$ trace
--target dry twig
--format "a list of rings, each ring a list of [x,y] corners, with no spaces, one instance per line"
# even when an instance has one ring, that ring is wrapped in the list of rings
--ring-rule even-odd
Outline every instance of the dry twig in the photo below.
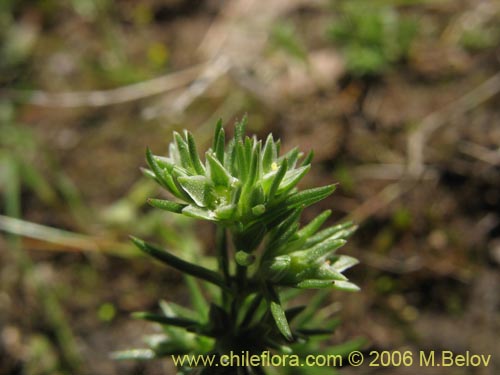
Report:
[[[425,169],[425,146],[430,136],[438,129],[444,125],[451,117],[463,115],[500,92],[500,72],[496,74],[457,100],[446,106],[442,109],[432,113],[423,119],[419,125],[409,136],[407,142],[407,148],[408,172],[410,176],[415,177],[421,176]]]
[[[188,85],[198,77],[200,71],[206,68],[207,63],[205,63],[149,80],[109,90],[102,90],[74,92],[51,93],[41,90],[3,90],[1,93],[11,98],[25,101],[30,104],[39,106],[64,108],[87,107],[100,107],[128,102],[156,95]]]

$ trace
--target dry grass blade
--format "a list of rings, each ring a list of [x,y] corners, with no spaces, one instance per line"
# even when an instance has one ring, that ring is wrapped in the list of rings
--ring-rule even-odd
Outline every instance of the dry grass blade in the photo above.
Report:
[[[500,92],[500,72],[496,74],[457,100],[451,103],[442,109],[432,113],[423,119],[419,126],[409,135],[407,144],[408,152],[408,171],[410,175],[415,177],[419,176],[423,173],[425,161],[424,158],[425,145],[430,135],[446,123],[450,117],[463,115]]]
[[[122,256],[126,256],[130,254],[131,247],[114,241],[98,239],[89,236],[71,232],[34,223],[27,221],[6,216],[0,214],[0,230],[12,234],[26,238],[29,244],[31,249],[69,252],[82,251],[95,251]]]
[[[109,90],[102,90],[74,92],[51,93],[40,90],[28,91],[30,90],[4,90],[3,93],[14,99],[22,99],[33,105],[48,107],[62,107],[66,108],[85,107],[98,107],[124,103],[156,95],[188,85],[197,78],[201,70],[203,70],[206,64],[202,64],[149,80]]]

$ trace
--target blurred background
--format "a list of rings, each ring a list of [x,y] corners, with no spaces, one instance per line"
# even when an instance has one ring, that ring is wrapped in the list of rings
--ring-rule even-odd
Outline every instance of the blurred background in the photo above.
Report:
[[[8,375],[83,374],[174,374],[170,361],[148,363],[116,362],[108,358],[111,351],[142,346],[141,337],[156,328],[130,318],[131,311],[155,309],[160,298],[188,304],[182,275],[139,255],[126,239],[129,234],[153,240],[179,252],[211,253],[213,242],[211,226],[146,207],[145,198],[164,194],[141,175],[146,145],[158,154],[166,153],[172,130],[188,128],[206,148],[216,120],[221,117],[232,133],[231,123],[249,113],[249,132],[263,136],[270,132],[281,138],[285,149],[315,150],[315,164],[303,187],[340,182],[336,194],[305,212],[304,221],[328,207],[334,210],[332,221],[351,218],[361,227],[342,252],[358,257],[362,262],[348,274],[363,290],[354,294],[331,292],[331,307],[344,322],[329,341],[334,345],[356,337],[365,337],[367,350],[448,350],[493,355],[489,368],[405,369],[343,368],[343,374],[499,374],[500,362],[500,2],[496,0],[223,0],[36,0],[2,0],[0,10],[0,373]]]

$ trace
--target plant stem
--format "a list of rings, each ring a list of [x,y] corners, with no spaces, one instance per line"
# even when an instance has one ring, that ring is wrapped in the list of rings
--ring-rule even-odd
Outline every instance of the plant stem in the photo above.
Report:
[[[247,274],[247,267],[239,265],[237,265],[236,273],[236,277],[238,286],[239,293],[241,293],[241,291],[245,290],[247,283],[247,278],[246,280]]]
[[[217,257],[219,265],[219,269],[222,273],[224,277],[226,284],[229,284],[230,280],[228,261],[227,240],[225,228],[221,226],[217,226],[216,231],[216,243]]]
[[[223,274],[225,284],[230,288],[231,287],[231,283],[229,271],[229,265],[227,243],[226,229],[222,226],[216,226],[216,253],[218,262],[219,272]],[[223,289],[221,289],[221,294],[222,306],[226,307],[228,302],[228,293]]]

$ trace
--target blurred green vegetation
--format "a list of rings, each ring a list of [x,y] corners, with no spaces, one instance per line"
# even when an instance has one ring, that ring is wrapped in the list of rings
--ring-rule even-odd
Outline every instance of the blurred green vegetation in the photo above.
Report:
[[[415,16],[402,14],[393,2],[370,1],[362,0],[348,0],[334,2],[334,9],[336,16],[332,21],[327,33],[330,40],[340,47],[346,61],[347,70],[355,76],[374,75],[382,74],[395,64],[407,58],[413,41],[418,33],[419,23]]]
[[[353,213],[363,220],[352,249],[363,262],[351,277],[363,284],[362,293],[352,299],[334,295],[311,305],[327,314],[344,304],[344,321],[332,343],[362,334],[370,338],[375,348],[437,346],[468,343],[477,351],[495,350],[497,326],[494,306],[498,269],[498,141],[498,96],[494,85],[465,112],[439,112],[464,95],[476,96],[475,87],[497,73],[500,36],[500,11],[496,1],[469,2],[402,0],[338,0],[325,7],[291,5],[264,33],[268,38],[265,51],[283,51],[285,62],[308,61],[317,48],[340,54],[346,66],[332,84],[290,102],[279,92],[273,92],[273,81],[258,82],[258,78],[271,76],[266,52],[254,59],[250,67],[238,67],[180,113],[164,111],[184,90],[113,106],[68,108],[33,106],[30,88],[45,93],[66,93],[115,88],[161,76],[199,63],[203,58],[197,48],[227,8],[227,3],[189,1],[3,0],[0,4],[0,316],[0,373],[39,375],[103,373],[108,374],[150,374],[172,370],[132,363],[116,365],[107,354],[125,347],[142,335],[143,327],[130,322],[129,311],[151,308],[158,298],[167,297],[182,307],[195,303],[179,285],[181,277],[140,257],[127,240],[127,234],[154,239],[178,254],[204,262],[203,251],[211,251],[210,228],[193,226],[192,220],[168,216],[144,206],[146,197],[159,196],[153,184],[140,177],[144,146],[165,147],[172,128],[190,127],[200,138],[206,138],[218,116],[230,121],[247,110],[258,134],[272,133],[283,138],[286,147],[316,148],[318,164],[313,181],[340,182],[338,192],[327,204],[339,217]],[[426,175],[415,181],[406,175],[408,137],[430,113],[447,123],[424,144]],[[238,56],[253,57],[251,47],[236,43]],[[239,19],[228,23],[245,31],[251,26]],[[272,93],[281,100],[273,103],[260,91]],[[436,338],[436,325],[451,328]],[[224,36],[239,34],[231,28]],[[240,70],[249,72],[241,82]]]
[[[278,49],[282,50],[291,56],[299,60],[303,61],[307,61],[307,51],[303,43],[300,39],[293,24],[289,22],[280,22],[275,25],[271,31],[271,42],[274,47]]]

